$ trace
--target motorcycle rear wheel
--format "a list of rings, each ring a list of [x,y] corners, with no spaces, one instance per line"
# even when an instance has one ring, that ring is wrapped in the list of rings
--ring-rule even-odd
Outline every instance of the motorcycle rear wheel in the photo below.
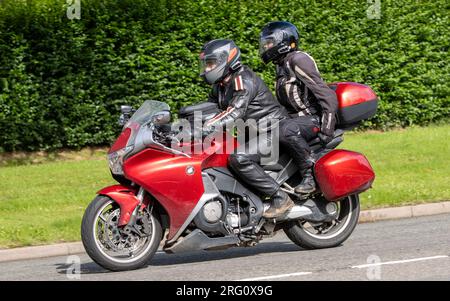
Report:
[[[157,217],[153,213],[147,212],[151,233],[145,237],[140,237],[135,234],[124,234],[117,225],[118,218],[120,214],[120,207],[115,201],[108,197],[99,195],[93,200],[86,210],[83,217],[81,229],[81,235],[83,244],[86,251],[92,260],[104,268],[113,271],[121,271],[137,269],[145,266],[157,251],[162,237],[162,230],[161,225]]]
[[[352,195],[343,199],[338,202],[339,210],[338,216],[334,221],[327,223],[311,223],[300,220],[287,222],[283,228],[284,231],[290,240],[299,246],[305,249],[316,249],[336,247],[342,244],[352,233],[358,223],[360,208],[359,195]]]

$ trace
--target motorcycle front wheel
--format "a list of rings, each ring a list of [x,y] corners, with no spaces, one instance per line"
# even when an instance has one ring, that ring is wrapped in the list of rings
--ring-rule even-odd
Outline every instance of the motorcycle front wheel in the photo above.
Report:
[[[143,236],[134,232],[124,231],[123,227],[117,226],[120,214],[120,206],[112,199],[106,196],[97,196],[91,203],[86,210],[83,217],[81,229],[81,235],[83,244],[86,251],[92,260],[104,268],[113,271],[120,271],[137,269],[146,266],[157,250],[162,238],[162,230],[161,225],[157,217],[153,213],[146,209],[142,214],[146,216],[143,220],[148,222],[147,226],[143,225],[138,227],[146,227],[147,234]]]
[[[330,222],[320,223],[314,223],[303,220],[299,220],[287,222],[283,229],[290,240],[299,246],[305,249],[315,249],[336,247],[342,244],[351,234],[355,228],[358,222],[360,209],[359,195],[352,195],[337,202],[338,208],[338,213],[336,219]]]

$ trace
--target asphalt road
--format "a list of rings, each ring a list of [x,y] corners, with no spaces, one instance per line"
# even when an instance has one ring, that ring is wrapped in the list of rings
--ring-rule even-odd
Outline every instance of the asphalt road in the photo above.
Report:
[[[66,274],[76,266],[66,263],[78,258],[59,257],[3,263],[0,264],[0,280],[173,280],[328,280],[450,280],[450,214],[363,224],[358,225],[352,236],[342,246],[332,249],[312,250],[303,250],[295,245],[282,233],[251,248],[235,248],[222,251],[204,251],[173,255],[158,252],[147,268],[128,272],[108,272],[92,262],[86,254],[80,255],[80,274]]]

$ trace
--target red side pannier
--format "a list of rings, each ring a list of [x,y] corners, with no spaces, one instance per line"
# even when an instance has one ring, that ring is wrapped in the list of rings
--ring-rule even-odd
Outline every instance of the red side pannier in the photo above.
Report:
[[[323,194],[328,201],[336,201],[352,194],[360,193],[370,188],[375,178],[374,171],[365,156],[357,152],[345,150],[334,150],[321,157],[315,164],[314,169],[315,177]]]

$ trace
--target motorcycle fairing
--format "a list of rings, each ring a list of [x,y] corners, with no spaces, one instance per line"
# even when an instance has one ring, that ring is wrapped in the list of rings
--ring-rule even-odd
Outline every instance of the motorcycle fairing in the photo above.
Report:
[[[202,174],[202,169],[208,166],[226,166],[228,154],[217,154],[216,151],[222,147],[226,146],[227,140],[222,143],[216,143],[211,146],[201,154],[183,155],[174,154],[160,149],[152,148],[148,148],[127,159],[124,163],[123,168],[126,177],[146,190],[162,205],[169,215],[170,223],[168,238],[169,242],[177,236],[180,229],[184,230],[183,225],[190,222],[195,216],[199,203],[212,193],[205,189],[205,181],[208,182]]]

